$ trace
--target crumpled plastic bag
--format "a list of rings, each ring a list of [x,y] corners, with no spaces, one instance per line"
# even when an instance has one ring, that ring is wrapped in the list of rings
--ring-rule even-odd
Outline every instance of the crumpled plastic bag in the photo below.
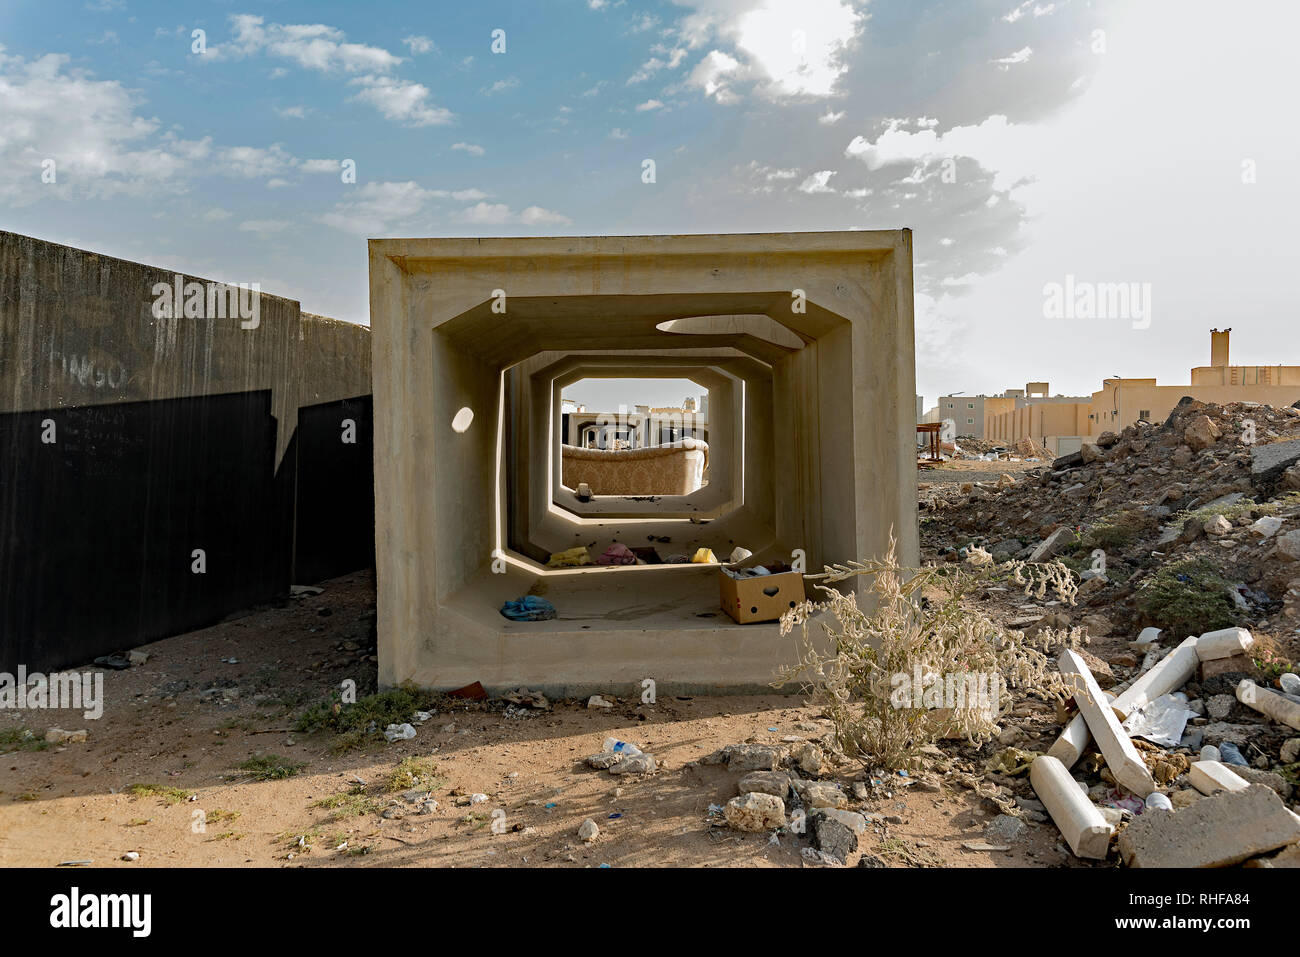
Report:
[[[1187,708],[1187,697],[1179,692],[1160,696],[1132,711],[1122,724],[1123,729],[1132,737],[1141,737],[1155,744],[1170,747],[1179,746],[1188,720],[1192,713]]]
[[[388,743],[415,738],[417,733],[415,728],[409,723],[401,724],[389,724],[383,733]]]
[[[500,610],[501,615],[515,621],[539,621],[557,618],[557,612],[553,604],[543,598],[533,595],[526,595],[519,599],[505,602]]]

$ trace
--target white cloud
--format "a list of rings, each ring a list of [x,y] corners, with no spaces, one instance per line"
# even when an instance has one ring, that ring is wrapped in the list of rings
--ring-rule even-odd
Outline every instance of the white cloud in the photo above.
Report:
[[[825,114],[818,117],[818,122],[823,125],[834,125],[844,118],[847,112],[843,111],[836,112],[828,110]]]
[[[213,155],[214,168],[229,175],[244,178],[257,178],[268,177],[289,171],[294,167],[297,161],[277,143],[268,148],[261,148],[244,146],[218,148]]]
[[[490,204],[481,202],[462,211],[455,217],[459,222],[480,225],[501,225],[512,224],[535,225],[560,225],[569,224],[571,220],[559,213],[536,206],[530,206],[517,213],[513,211],[505,204]]]
[[[338,203],[332,210],[320,218],[325,224],[352,234],[369,238],[379,237],[391,232],[401,223],[418,219],[438,196],[436,191],[426,189],[411,181],[401,182],[369,182],[358,188],[353,196]]]
[[[732,102],[738,95],[733,87],[738,83],[752,81],[757,91],[772,100],[832,96],[841,77],[848,71],[847,55],[855,46],[868,16],[857,11],[849,0],[676,0],[695,9],[678,24],[677,35],[692,50],[715,40],[715,46],[692,74],[691,83],[721,102]],[[722,43],[730,44],[735,55],[719,48]]]
[[[374,107],[386,118],[410,127],[422,127],[448,124],[454,120],[454,114],[448,109],[430,105],[431,91],[422,84],[405,81],[382,75],[367,75],[350,80],[350,84],[363,88],[351,100],[365,103]]]
[[[691,72],[688,82],[704,91],[705,96],[714,98],[719,104],[728,104],[737,102],[739,98],[728,86],[729,78],[740,70],[740,64],[738,60],[718,50],[713,50],[704,57]]]
[[[837,191],[828,185],[830,178],[835,175],[835,171],[829,170],[822,170],[810,174],[798,187],[798,191],[809,194],[834,193]]]
[[[972,158],[986,169],[997,173],[993,186],[1000,190],[1010,189],[1033,170],[1032,162],[1027,161],[1023,147],[1032,133],[1027,127],[1011,124],[1004,115],[992,115],[978,125],[954,127],[939,135],[933,126],[912,132],[903,127],[906,121],[892,120],[874,143],[861,135],[854,137],[845,150],[845,155],[861,159],[872,172],[885,166],[905,163],[914,166],[963,157]]]
[[[659,99],[651,99],[639,104],[634,108],[639,112],[644,112],[662,109],[664,105]]]
[[[292,118],[301,119],[306,118],[309,113],[312,112],[311,108],[300,105],[286,107],[274,107],[276,114],[284,118]]]
[[[404,37],[402,42],[407,45],[413,55],[420,55],[432,52],[436,50],[436,46],[431,39],[426,36],[420,35]]]
[[[304,68],[326,73],[341,72],[350,73],[387,72],[402,62],[401,58],[379,47],[347,42],[345,34],[336,28],[321,24],[266,24],[262,17],[248,14],[234,14],[230,18],[235,34],[228,43],[210,46],[204,58],[237,59],[257,55],[262,55],[286,59]]]
[[[491,85],[480,90],[480,93],[486,96],[490,96],[516,88],[520,86],[520,80],[514,75],[498,80]]]
[[[482,146],[465,142],[457,142],[451,146],[451,150],[463,151],[473,156],[484,156],[485,150]]]
[[[1026,46],[1005,57],[992,60],[991,62],[998,64],[1000,69],[1005,70],[1009,69],[1013,65],[1018,65],[1026,62],[1032,57],[1032,49],[1028,46]]]
[[[1015,23],[1032,11],[1034,18],[1050,15],[1057,10],[1057,3],[1038,3],[1034,0],[1026,0],[1001,18],[1008,23]]]
[[[341,168],[339,160],[335,159],[322,158],[320,159],[310,159],[302,161],[300,168],[304,173],[339,173]]]
[[[610,131],[610,138],[617,140],[624,140],[628,139],[630,134],[625,130],[617,127]]]
[[[136,97],[118,82],[95,80],[89,72],[75,68],[65,72],[69,57],[49,53],[31,61],[5,54],[0,46],[0,116],[4,116],[0,144],[0,199],[18,206],[48,198],[105,197],[120,194],[141,196],[164,192],[180,192],[187,188],[186,180],[207,155],[208,141],[184,141],[170,135],[158,135],[159,122],[136,115]],[[41,182],[45,161],[53,161],[56,183]]]

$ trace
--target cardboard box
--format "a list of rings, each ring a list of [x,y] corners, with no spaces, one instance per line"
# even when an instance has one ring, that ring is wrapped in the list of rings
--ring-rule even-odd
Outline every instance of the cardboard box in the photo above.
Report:
[[[774,621],[805,598],[803,575],[797,571],[740,579],[736,579],[719,570],[719,583],[721,608],[739,624]]]

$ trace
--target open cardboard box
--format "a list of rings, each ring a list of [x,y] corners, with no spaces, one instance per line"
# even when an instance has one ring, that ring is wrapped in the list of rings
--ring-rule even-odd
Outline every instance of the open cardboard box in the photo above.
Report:
[[[795,571],[739,579],[731,577],[723,570],[719,570],[720,603],[723,610],[739,624],[775,621],[805,598],[803,574]],[[729,563],[724,567],[738,570],[746,563]]]

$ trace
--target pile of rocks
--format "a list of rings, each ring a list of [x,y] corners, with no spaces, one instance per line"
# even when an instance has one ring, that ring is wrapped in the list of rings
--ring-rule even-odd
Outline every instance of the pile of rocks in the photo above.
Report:
[[[1104,606],[1112,625],[1130,633],[1148,624],[1164,624],[1143,614],[1139,598],[1144,581],[1172,562],[1199,562],[1216,571],[1232,619],[1260,631],[1298,629],[1300,619],[1300,409],[1237,403],[1222,406],[1190,400],[1183,401],[1163,424],[1135,424],[1118,433],[1104,433],[1095,444],[1015,480],[932,486],[921,493],[923,556],[934,561],[967,559],[972,546],[981,546],[995,562],[1064,560],[1085,580],[1079,596],[1086,607]]]

